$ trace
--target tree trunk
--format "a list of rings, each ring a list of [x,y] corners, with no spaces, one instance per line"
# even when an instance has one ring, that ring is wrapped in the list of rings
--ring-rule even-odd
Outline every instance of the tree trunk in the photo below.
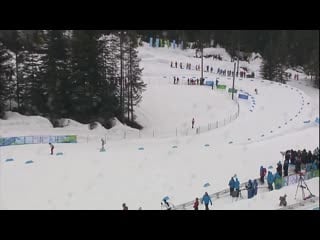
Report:
[[[121,30],[120,37],[120,103],[121,119],[123,124],[123,119],[124,115],[123,110],[124,110],[123,101],[123,51],[122,47],[123,41],[123,33]]]
[[[131,95],[132,93],[132,85],[131,87],[132,83],[132,54],[131,56],[132,48],[131,42],[130,40],[129,53],[129,70],[128,68],[129,73],[128,78],[128,119],[130,122],[130,104],[132,101],[132,95],[130,98],[130,89],[131,91]],[[132,120],[132,113],[131,115],[131,122]]]
[[[19,66],[18,61],[18,54],[19,53],[15,52],[16,60],[16,84],[17,88],[16,93],[17,99],[18,111],[19,113],[20,107],[20,94],[19,90],[20,92],[19,85],[19,75],[18,64]]]

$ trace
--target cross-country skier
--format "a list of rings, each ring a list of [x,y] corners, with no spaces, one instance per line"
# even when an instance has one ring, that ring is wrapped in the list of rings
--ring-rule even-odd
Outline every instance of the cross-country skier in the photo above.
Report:
[[[51,155],[53,155],[54,145],[51,143],[49,143],[51,152]]]
[[[192,122],[192,128],[193,130],[194,126],[195,121],[193,117]]]
[[[104,150],[104,148],[105,142],[103,138],[101,138],[102,148],[100,149]]]

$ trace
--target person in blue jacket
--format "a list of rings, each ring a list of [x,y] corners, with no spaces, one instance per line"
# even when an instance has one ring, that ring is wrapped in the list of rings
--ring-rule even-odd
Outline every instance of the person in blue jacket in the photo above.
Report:
[[[240,183],[236,175],[234,177],[234,190],[236,193],[236,194],[237,199],[239,197],[240,187]]]
[[[313,170],[317,170],[318,168],[317,160],[315,159],[312,164],[311,169]]]
[[[253,181],[254,192],[254,196],[257,195],[258,187],[258,183],[256,179]]]
[[[230,196],[233,196],[235,182],[233,177],[231,177],[231,178],[228,185],[229,185],[230,189]]]
[[[212,202],[210,197],[206,191],[202,198],[201,203],[202,205],[204,202],[205,206],[205,210],[209,210],[209,204],[210,202],[212,207]]]
[[[252,180],[250,178],[246,186],[246,188],[248,193],[247,196],[248,194],[248,199],[252,198],[254,194],[252,193],[254,192]]]
[[[272,191],[273,189],[273,185],[272,185],[274,181],[274,179],[273,175],[271,171],[268,171],[267,180],[269,190]]]

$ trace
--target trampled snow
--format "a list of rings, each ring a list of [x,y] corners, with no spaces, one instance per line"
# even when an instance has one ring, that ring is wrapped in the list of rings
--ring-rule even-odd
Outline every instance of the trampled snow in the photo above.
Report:
[[[260,79],[236,79],[235,88],[250,95],[248,100],[238,99],[241,114],[235,119],[229,118],[238,111],[237,103],[231,100],[231,94],[224,90],[212,89],[208,86],[187,85],[187,78],[200,78],[200,71],[195,70],[195,64],[201,64],[201,58],[194,58],[195,54],[194,50],[187,50],[160,48],[151,48],[145,45],[139,48],[139,54],[142,60],[143,80],[148,84],[142,101],[136,109],[137,119],[145,128],[140,131],[121,124],[115,119],[113,128],[105,129],[100,125],[90,131],[88,124],[81,124],[69,119],[65,120],[65,127],[55,129],[47,119],[36,116],[23,116],[16,113],[7,112],[8,120],[0,120],[0,136],[54,135],[77,134],[79,142],[75,144],[55,144],[55,153],[62,151],[63,155],[49,155],[49,148],[47,144],[0,147],[1,164],[0,169],[0,205],[2,209],[121,209],[122,203],[126,203],[129,209],[160,209],[161,199],[166,195],[176,205],[201,197],[205,191],[212,193],[228,187],[228,180],[236,173],[241,183],[259,176],[260,165],[276,167],[276,163],[283,158],[280,152],[289,149],[303,149],[312,150],[319,145],[319,125],[313,122],[319,115],[319,90],[311,87],[310,80],[304,80],[305,75],[299,73],[301,81],[291,80],[285,85]],[[288,204],[294,196],[296,185],[269,193],[258,194],[254,199],[216,205],[212,209],[278,209],[279,195],[288,194]],[[233,70],[234,64],[226,52],[220,49],[204,49],[210,54],[221,54],[224,61],[214,60],[210,58],[204,59],[204,68],[208,65],[213,67],[213,73],[205,72],[203,76],[213,80],[219,79],[219,83],[227,85],[227,89],[232,86],[232,79],[216,75],[218,67]],[[240,61],[240,66],[247,67],[249,72],[254,71],[257,77],[262,59],[258,57],[249,63]],[[100,152],[100,137],[106,137],[106,152]],[[319,178],[311,180],[312,189],[319,188]],[[178,61],[178,68],[170,68],[171,61]],[[186,70],[184,65],[188,62],[192,64],[192,70]],[[178,86],[173,84],[174,75],[180,79]],[[195,129],[191,128],[191,119],[195,117]],[[215,125],[218,121],[218,128],[213,129],[209,124]],[[196,134],[196,128],[200,126],[200,134]],[[209,187],[203,188],[204,183],[210,183]],[[319,196],[319,192],[314,189],[314,195]],[[184,69],[178,69],[181,61]],[[24,164],[29,160],[33,160],[32,164]],[[258,88],[258,95],[253,91]],[[10,158],[15,160],[6,162]]]

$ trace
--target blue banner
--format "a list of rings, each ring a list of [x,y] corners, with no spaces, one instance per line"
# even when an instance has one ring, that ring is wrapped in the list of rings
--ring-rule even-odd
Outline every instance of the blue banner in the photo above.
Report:
[[[62,136],[26,136],[14,137],[0,138],[0,147],[3,146],[17,145],[32,144],[43,144],[51,142],[52,143],[77,143],[77,136],[75,135],[66,135]]]
[[[238,95],[239,99],[243,99],[248,100],[248,95],[240,94]]]
[[[205,85],[210,86],[214,85],[214,81],[207,81],[206,80]]]

